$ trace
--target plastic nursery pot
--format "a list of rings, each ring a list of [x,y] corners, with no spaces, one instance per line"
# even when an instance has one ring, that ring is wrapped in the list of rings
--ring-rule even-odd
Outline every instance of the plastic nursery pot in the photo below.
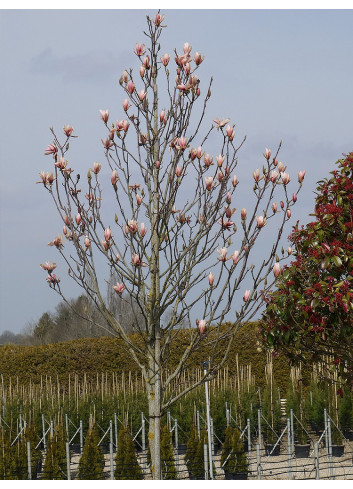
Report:
[[[348,441],[353,441],[353,431],[348,429],[347,429],[345,430],[344,431],[344,435],[345,439],[350,440]]]
[[[279,443],[274,449],[274,444],[265,444],[265,450],[267,457],[268,455],[273,456],[279,456],[280,454],[280,447]]]
[[[225,470],[225,480],[247,480],[248,476],[248,473],[246,472],[226,472]]]
[[[332,456],[337,457],[339,457],[343,456],[344,452],[344,445],[332,445]]]
[[[310,444],[301,445],[297,444],[294,446],[295,456],[297,458],[308,458],[310,453]]]

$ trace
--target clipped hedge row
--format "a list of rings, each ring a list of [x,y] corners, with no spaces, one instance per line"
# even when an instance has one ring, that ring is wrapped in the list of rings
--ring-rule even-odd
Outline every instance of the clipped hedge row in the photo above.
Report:
[[[122,341],[116,338],[103,337],[99,338],[85,338],[71,341],[39,346],[29,346],[7,345],[0,348],[0,371],[6,378],[19,376],[21,384],[30,380],[35,383],[39,382],[42,376],[59,377],[61,382],[67,381],[69,374],[82,376],[85,372],[88,379],[94,379],[97,373],[105,373],[114,372],[118,375],[129,371],[134,375],[139,372],[139,368],[133,360]],[[256,378],[256,383],[260,386],[264,384],[264,373],[267,360],[265,352],[258,352],[256,347],[257,333],[257,323],[253,322],[245,325],[238,333],[231,347],[227,362],[230,376],[236,373],[236,365],[235,358],[238,353],[239,365],[252,365],[252,372]],[[179,330],[174,340],[173,347],[169,352],[167,368],[171,369],[177,362],[188,341],[188,330]],[[290,367],[286,358],[282,356],[273,360],[273,372],[278,385],[282,389],[286,389],[289,376]],[[188,365],[189,370],[201,367],[202,361],[209,358],[210,351],[206,344],[193,353]],[[134,341],[139,344],[139,338],[135,337]],[[221,343],[220,350],[226,345]]]

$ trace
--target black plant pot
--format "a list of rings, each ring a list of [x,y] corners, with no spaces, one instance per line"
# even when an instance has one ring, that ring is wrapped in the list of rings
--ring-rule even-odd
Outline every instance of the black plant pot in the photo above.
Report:
[[[246,472],[226,472],[225,470],[225,480],[247,480],[248,476],[248,473]]]
[[[280,454],[280,446],[278,443],[274,449],[274,444],[265,444],[265,449],[266,455],[277,456],[281,455]]]
[[[181,455],[185,455],[187,448],[186,444],[179,444],[178,447],[178,454]]]
[[[344,445],[332,445],[332,456],[337,457],[341,457],[344,453]]]
[[[245,453],[246,452],[248,452],[248,440],[244,440],[243,443]]]
[[[294,446],[295,452],[295,457],[298,458],[308,458],[310,453],[310,444],[300,445],[298,444]]]

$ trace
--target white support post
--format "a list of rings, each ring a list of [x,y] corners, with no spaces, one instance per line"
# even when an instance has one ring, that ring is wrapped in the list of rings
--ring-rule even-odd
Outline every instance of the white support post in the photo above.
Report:
[[[287,425],[288,445],[288,479],[291,480],[292,478],[292,439],[291,422],[290,418],[287,418]]]
[[[204,444],[204,469],[205,477],[204,475],[205,480],[208,480],[208,449],[207,444]]]
[[[197,410],[197,424],[198,438],[200,439],[201,434],[200,429],[200,419],[199,410]]]
[[[318,442],[315,442],[314,444],[314,448],[315,466],[316,480],[319,480],[320,478],[319,460],[319,446]]]
[[[258,409],[258,441],[260,452],[261,450],[262,445],[261,440],[262,436],[261,431],[261,409]]]
[[[178,450],[178,426],[177,419],[175,419],[174,422],[174,428],[175,444],[175,449]]]
[[[113,480],[114,480],[114,463],[113,448],[113,444],[110,440],[109,446],[110,454],[110,479]]]
[[[69,428],[68,415],[66,412],[65,417],[65,424],[67,437],[67,441],[69,441],[70,440],[69,435]]]
[[[42,436],[43,442],[44,450],[46,450],[46,438],[45,421],[44,414],[42,414],[42,428],[43,438]]]
[[[142,450],[145,451],[146,447],[145,430],[145,419],[143,411],[141,414],[142,438]]]
[[[258,444],[256,445],[257,463],[257,479],[260,480],[261,480],[261,451],[260,444]]]
[[[325,441],[326,451],[328,455],[329,453],[329,448],[328,431],[328,420],[326,408],[324,410],[324,417],[325,435]]]
[[[332,440],[331,423],[331,419],[328,415],[327,417],[327,421],[328,441],[328,446],[329,464],[330,480],[334,479],[333,474],[333,469],[332,450]]]
[[[292,445],[291,449],[292,455],[294,452],[295,439],[294,426],[294,418],[293,409],[291,409],[290,412],[290,423],[291,437]]]
[[[83,452],[83,422],[84,421],[80,420],[80,452],[81,456]]]
[[[70,443],[66,442],[66,453],[67,471],[67,479],[70,480],[71,480],[71,476],[70,459],[70,451],[69,444]]]
[[[247,418],[247,428],[248,444],[248,452],[252,451],[251,450],[251,433],[250,420],[251,419]]]
[[[114,413],[114,424],[115,438],[115,442],[116,452],[118,448],[118,430],[117,417],[117,413]]]
[[[32,480],[32,474],[31,457],[31,452],[30,443],[28,440],[27,445],[27,452],[28,470],[28,480]]]
[[[209,402],[208,381],[205,381],[205,391],[206,403],[207,425],[208,440],[209,460],[209,469],[210,479],[213,480],[213,465],[212,460],[213,462],[212,451],[212,446],[211,427],[210,406]],[[205,377],[207,374],[207,367],[206,369],[207,362],[203,362],[204,372]]]

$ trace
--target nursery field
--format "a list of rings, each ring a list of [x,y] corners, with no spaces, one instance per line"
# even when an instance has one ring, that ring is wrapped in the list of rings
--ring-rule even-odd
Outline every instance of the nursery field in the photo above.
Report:
[[[211,420],[212,474],[208,458],[205,391],[203,386],[196,389],[171,407],[163,419],[161,448],[164,479],[340,479],[353,479],[352,455],[353,401],[351,392],[343,388],[343,397],[337,395],[337,384],[320,383],[317,367],[305,382],[299,368],[289,368],[286,378],[278,382],[276,376],[275,361],[265,357],[260,380],[255,374],[252,364],[243,365],[235,353],[233,364],[217,372],[213,380],[209,382]],[[32,379],[23,375],[10,376],[4,372],[1,376],[0,407],[1,434],[0,439],[0,479],[148,479],[152,477],[148,447],[148,420],[147,397],[137,371],[97,371],[94,375],[91,369],[88,373],[66,372],[55,376],[39,374]],[[201,368],[194,367],[182,380],[184,385],[202,376]],[[47,353],[54,345],[39,347],[44,365]],[[29,353],[20,347],[18,352],[24,359]],[[179,387],[177,383],[170,388],[177,392]],[[10,346],[3,350],[8,355]]]

